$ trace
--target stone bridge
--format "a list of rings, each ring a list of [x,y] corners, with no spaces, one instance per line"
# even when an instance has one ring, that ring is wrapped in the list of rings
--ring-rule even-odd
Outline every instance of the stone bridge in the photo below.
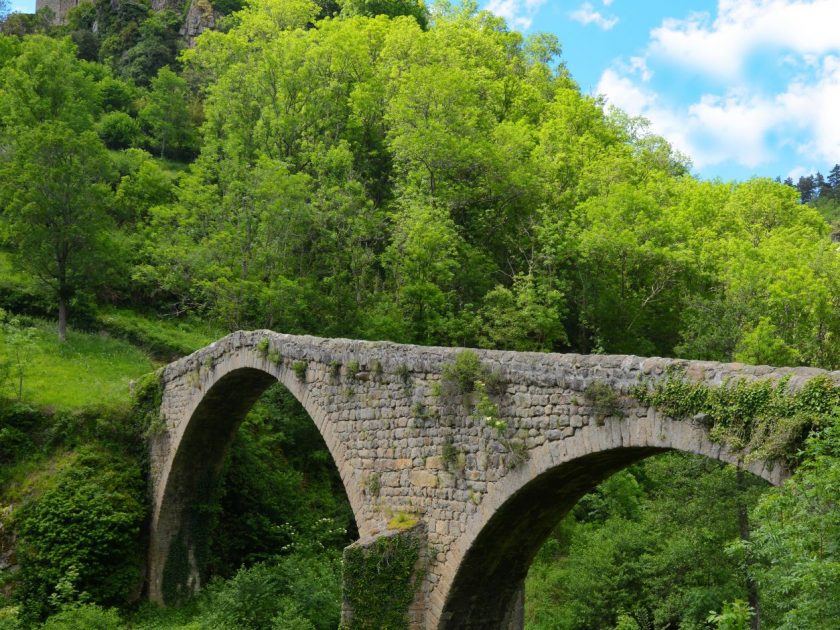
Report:
[[[671,419],[628,396],[633,385],[662,378],[670,366],[680,367],[687,379],[718,385],[730,378],[778,378],[792,374],[791,387],[823,372],[805,368],[776,368],[628,356],[552,354],[455,349],[285,335],[269,331],[237,332],[164,368],[161,373],[163,429],[151,440],[151,470],[153,497],[148,574],[150,599],[160,602],[200,587],[203,544],[201,514],[195,507],[208,500],[235,432],[254,401],[277,380],[297,398],[317,426],[338,468],[359,529],[362,546],[388,535],[390,518],[419,521],[410,533],[421,538],[424,552],[418,560],[415,599],[405,612],[411,629],[522,628],[523,581],[535,554],[558,522],[582,496],[614,472],[649,456],[671,450],[698,454],[743,467],[775,485],[788,475],[782,466],[767,462],[743,463],[743,455],[712,441],[701,422]],[[345,619],[366,613],[349,607],[345,597]]]

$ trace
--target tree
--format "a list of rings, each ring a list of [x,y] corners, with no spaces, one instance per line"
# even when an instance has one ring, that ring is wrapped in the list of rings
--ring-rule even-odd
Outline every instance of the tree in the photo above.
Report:
[[[343,12],[349,15],[363,15],[372,16],[385,15],[389,17],[395,17],[405,15],[413,16],[424,29],[428,23],[428,11],[423,0],[342,0]]]
[[[118,60],[117,64],[122,75],[132,80],[139,85],[146,85],[159,69],[174,62],[181,44],[179,29],[182,24],[182,17],[170,9],[158,12],[154,12],[139,25],[139,38],[136,44],[124,52]]]
[[[135,144],[140,134],[140,129],[139,124],[134,118],[123,112],[119,111],[104,113],[97,126],[97,132],[108,147],[112,149],[124,149],[130,147]]]
[[[821,172],[817,172],[814,181],[814,192],[816,196],[821,197],[827,196],[831,194],[832,188],[826,181],[825,177],[823,176]]]
[[[168,149],[170,154],[192,150],[194,139],[194,128],[188,108],[188,90],[186,81],[180,77],[167,67],[162,67],[152,82],[148,102],[140,113],[141,122],[148,130],[162,157],[166,157]]]
[[[15,57],[0,70],[0,129],[6,128],[11,131],[33,129],[37,124],[50,120],[61,120],[77,131],[89,130],[99,112],[98,94],[90,66],[76,58],[76,48],[69,39],[56,40],[42,35],[35,35],[23,39]]]
[[[13,248],[17,263],[35,275],[50,289],[58,305],[58,335],[61,342],[65,340],[69,305],[79,290],[94,286],[114,264],[103,265],[102,261],[107,251],[107,234],[111,221],[106,209],[111,193],[104,181],[109,171],[108,156],[99,138],[91,130],[78,135],[67,123],[50,121],[20,133],[16,141],[10,158],[0,169],[0,201],[5,209],[2,216],[4,241]]]
[[[806,628],[816,630],[828,630],[835,627],[840,614],[840,515],[837,502],[837,490],[840,479],[840,398],[835,394],[833,412],[829,412],[823,420],[823,428],[811,435],[805,449],[805,460],[790,480],[764,495],[753,513],[753,519],[758,525],[746,550],[755,560],[753,571],[763,594],[763,615],[769,627],[783,629]]]
[[[829,173],[826,180],[831,189],[831,194],[832,198],[840,200],[840,164],[835,164]]]
[[[798,181],[796,187],[800,194],[800,199],[803,204],[808,203],[815,195],[815,181],[813,176],[809,175],[807,176],[801,176]]]

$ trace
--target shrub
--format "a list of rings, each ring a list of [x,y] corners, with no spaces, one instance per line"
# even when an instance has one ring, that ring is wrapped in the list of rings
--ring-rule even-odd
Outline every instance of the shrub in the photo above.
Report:
[[[446,364],[442,371],[442,382],[448,393],[457,394],[470,394],[475,390],[475,381],[483,378],[484,369],[477,354],[470,350],[463,350],[456,355],[454,363]]]
[[[370,630],[384,628],[408,628],[408,611],[423,573],[416,570],[421,544],[417,536],[407,531],[394,536],[382,536],[369,546],[351,546],[344,551],[344,597],[353,614],[348,624],[342,624],[342,630]]]
[[[400,365],[396,371],[397,376],[401,379],[404,384],[409,384],[411,377],[411,371],[409,367],[405,365]]]
[[[366,484],[366,488],[368,495],[375,498],[379,497],[381,489],[381,473],[375,472],[371,473],[367,480]]]
[[[116,611],[112,609],[104,609],[94,604],[85,604],[66,609],[48,619],[42,627],[42,630],[119,630],[125,627]]]
[[[0,607],[0,630],[20,630],[20,625],[18,615],[18,608],[13,606],[8,606],[4,607]]]
[[[341,363],[336,360],[332,360],[329,367],[330,375],[333,379],[337,379],[340,377],[341,369]]]
[[[307,363],[303,361],[293,361],[292,368],[298,380],[302,382],[306,382]]]
[[[356,377],[360,370],[360,363],[356,360],[351,360],[347,365],[347,371],[348,377],[352,379]]]
[[[135,94],[135,89],[129,84],[121,80],[107,77],[98,83],[101,102],[103,107],[106,112],[119,111],[130,113],[134,103]]]
[[[97,126],[97,133],[109,149],[122,149],[135,146],[140,137],[141,132],[139,124],[136,120],[124,112],[119,111],[115,111],[104,114],[101,118]]]
[[[225,582],[219,580],[211,583],[201,604],[203,627],[223,629],[260,630],[269,628],[331,630],[338,626],[340,615],[340,564],[334,555],[325,553],[316,555],[296,554],[242,569],[232,578]]]
[[[601,381],[594,381],[585,388],[584,396],[592,405],[595,412],[595,418],[600,424],[606,417],[622,416],[623,414],[619,396],[614,389],[607,384]]]
[[[15,595],[21,604],[21,617],[29,624],[57,611],[58,605],[87,600],[106,605],[123,605],[138,588],[143,557],[139,530],[146,515],[144,479],[136,462],[86,448],[77,453],[63,470],[43,483],[47,488],[39,497],[23,505],[17,514],[18,556],[21,567],[19,587]]]
[[[34,444],[30,435],[42,416],[34,409],[24,403],[10,403],[0,400],[0,465],[11,464],[33,450]]]

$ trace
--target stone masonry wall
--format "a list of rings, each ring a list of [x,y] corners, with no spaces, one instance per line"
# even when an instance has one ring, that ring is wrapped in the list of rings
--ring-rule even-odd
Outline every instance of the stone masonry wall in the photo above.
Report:
[[[588,485],[621,466],[661,450],[674,449],[696,453],[737,464],[743,456],[710,441],[704,428],[689,421],[674,422],[626,395],[639,381],[659,379],[670,366],[680,366],[688,379],[718,385],[731,378],[779,378],[790,374],[793,388],[824,371],[802,368],[776,368],[628,356],[590,356],[475,350],[485,366],[502,374],[503,392],[492,397],[509,428],[503,435],[489,427],[456,397],[439,394],[443,366],[453,363],[460,349],[285,335],[269,331],[237,332],[169,366],[162,371],[164,431],[152,443],[153,508],[150,574],[152,599],[160,597],[160,581],[174,533],[155,535],[165,522],[178,521],[182,501],[170,486],[191,457],[223,457],[224,453],[178,453],[193,416],[212,417],[212,411],[195,412],[209,391],[219,391],[231,373],[265,373],[282,382],[305,407],[323,435],[339,469],[363,538],[386,532],[388,519],[402,512],[424,521],[428,532],[429,560],[424,589],[427,610],[424,628],[492,627],[493,621],[458,609],[451,600],[454,586],[467,574],[461,565],[473,555],[489,523],[537,480],[591,456],[587,466],[568,472],[570,506]],[[601,382],[620,394],[621,413],[605,419],[583,394],[592,382]],[[773,483],[780,483],[787,473],[772,462],[751,462],[746,468]],[[511,455],[512,443],[527,451],[528,460],[518,465]],[[511,582],[510,598],[521,597],[521,590]],[[242,384],[224,395],[236,396]],[[601,457],[605,452],[618,454],[612,459]],[[840,384],[840,371],[830,374]],[[515,531],[512,522],[501,531]],[[548,508],[539,513],[555,518]]]

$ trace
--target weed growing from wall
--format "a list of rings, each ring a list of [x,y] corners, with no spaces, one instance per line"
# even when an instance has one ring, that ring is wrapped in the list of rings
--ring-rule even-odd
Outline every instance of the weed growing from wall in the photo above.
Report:
[[[500,418],[498,406],[491,400],[483,381],[478,380],[474,382],[475,397],[472,417],[482,422],[487,426],[493,429],[499,434],[503,434],[508,428],[508,423]]]
[[[270,346],[270,340],[266,337],[262,337],[255,347],[259,356],[266,359]]]
[[[370,365],[370,371],[372,375],[375,379],[379,379],[383,375],[383,370],[380,360],[374,359]]]
[[[374,498],[378,498],[380,494],[381,490],[381,473],[375,472],[371,473],[367,480],[366,484],[366,488],[368,495]]]
[[[504,466],[512,470],[523,464],[528,458],[528,452],[525,442],[507,435],[509,427],[508,422],[501,418],[498,404],[491,398],[491,394],[499,396],[505,392],[507,385],[499,370],[492,370],[482,364],[477,354],[469,349],[456,354],[455,361],[443,367],[440,385],[436,390],[433,383],[432,394],[441,396],[446,400],[459,396],[463,404],[471,409],[470,418],[487,426],[495,432],[497,440],[504,450],[501,460]],[[453,458],[458,456],[451,453]]]
[[[292,369],[300,382],[306,382],[307,363],[304,361],[294,361],[292,365]]]
[[[411,371],[409,367],[405,365],[400,365],[396,371],[397,376],[402,380],[403,384],[407,386],[410,384],[411,376]]]
[[[780,461],[791,467],[799,463],[806,438],[813,431],[822,428],[836,408],[840,407],[840,388],[825,376],[814,377],[795,393],[790,391],[788,377],[779,381],[763,380],[755,381],[731,380],[718,387],[686,381],[680,370],[671,370],[667,377],[653,385],[643,384],[634,388],[632,395],[643,404],[651,406],[676,419],[692,418],[708,427],[713,440],[724,443],[737,450],[749,450],[747,460],[766,459]]]
[[[162,370],[158,370],[140,377],[133,385],[132,398],[132,413],[144,437],[148,437],[162,433],[165,428],[165,422],[160,412],[163,392],[162,375]]]
[[[594,381],[585,388],[584,396],[592,405],[595,415],[596,422],[601,425],[607,417],[623,416],[623,411],[620,402],[620,398],[616,391],[606,383],[599,381]]]

